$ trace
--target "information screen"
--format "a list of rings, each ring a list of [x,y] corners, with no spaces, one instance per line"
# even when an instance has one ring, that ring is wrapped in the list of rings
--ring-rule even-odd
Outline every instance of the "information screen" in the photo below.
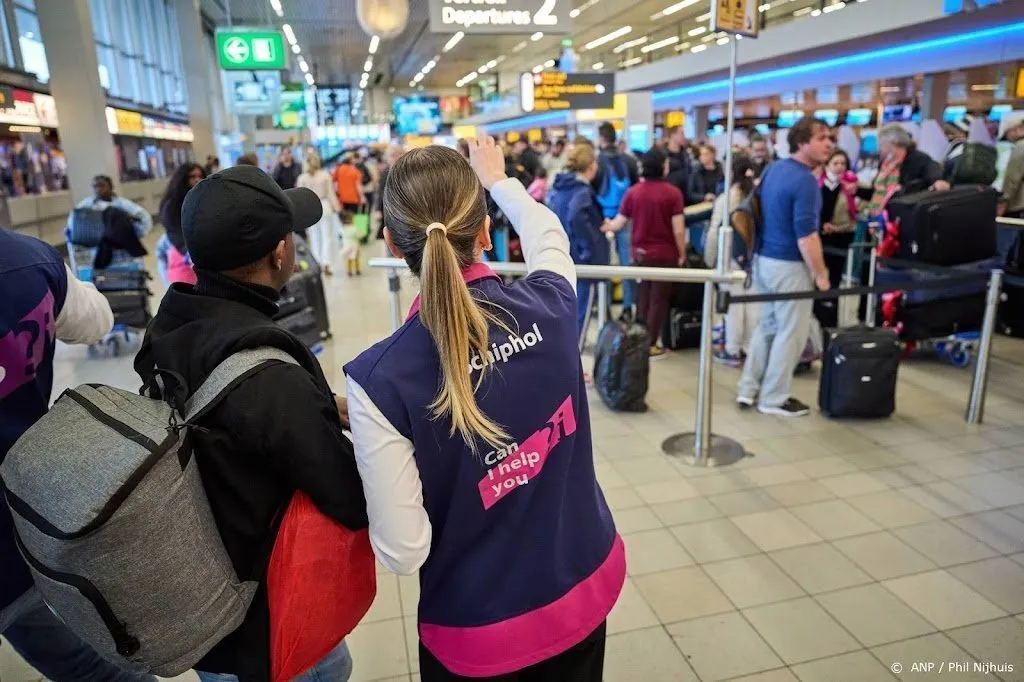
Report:
[[[401,135],[430,135],[437,134],[441,127],[440,103],[438,97],[415,96],[407,97],[395,96],[394,101],[394,113],[396,121],[397,133]]]

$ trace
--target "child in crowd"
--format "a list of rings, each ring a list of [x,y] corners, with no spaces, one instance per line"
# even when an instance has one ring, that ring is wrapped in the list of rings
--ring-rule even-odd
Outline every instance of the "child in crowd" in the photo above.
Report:
[[[542,166],[537,169],[536,174],[527,191],[530,196],[537,202],[544,203],[548,192],[548,187],[547,170]]]
[[[463,679],[601,682],[607,618],[625,579],[625,550],[595,475],[588,403],[577,342],[575,275],[568,238],[554,213],[531,198],[522,184],[506,175],[503,154],[490,138],[471,141],[470,164],[454,150],[435,145],[410,151],[391,168],[383,208],[386,243],[421,280],[421,293],[402,328],[346,365],[348,406],[358,467],[366,493],[371,542],[378,559],[391,570],[408,575],[419,571],[421,590],[419,610],[420,670],[423,682],[452,682]],[[491,246],[485,189],[519,232],[529,275],[507,286],[480,259]]]

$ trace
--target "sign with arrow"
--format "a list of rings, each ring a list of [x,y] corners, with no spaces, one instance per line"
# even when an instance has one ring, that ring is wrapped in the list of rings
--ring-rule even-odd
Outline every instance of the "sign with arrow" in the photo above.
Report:
[[[278,70],[286,68],[286,52],[282,35],[278,31],[259,29],[234,29],[218,30],[216,34],[216,41],[219,67],[226,70]]]
[[[720,31],[744,36],[756,39],[760,28],[759,5],[759,0],[713,0],[712,7],[711,27],[713,31]]]

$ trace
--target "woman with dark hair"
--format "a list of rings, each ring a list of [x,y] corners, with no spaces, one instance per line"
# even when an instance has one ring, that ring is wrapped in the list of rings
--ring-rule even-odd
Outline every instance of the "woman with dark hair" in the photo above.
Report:
[[[178,282],[194,284],[196,279],[187,251],[181,227],[181,209],[187,192],[207,176],[203,167],[195,163],[185,163],[177,168],[170,179],[159,207],[159,216],[166,233],[158,243],[156,249],[159,271],[165,283],[169,285]]]

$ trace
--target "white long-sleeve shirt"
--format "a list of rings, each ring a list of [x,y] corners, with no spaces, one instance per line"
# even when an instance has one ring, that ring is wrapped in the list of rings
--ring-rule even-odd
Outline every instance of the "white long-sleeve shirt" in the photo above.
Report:
[[[390,570],[403,574],[415,573],[427,559],[431,543],[432,529],[423,502],[422,482],[414,456],[414,444],[397,430],[373,403],[359,384],[350,378],[347,382],[348,408],[358,469],[363,482],[367,503],[370,541],[378,560]],[[529,272],[544,270],[556,273],[566,278],[575,290],[576,283],[575,268],[570,256],[568,238],[557,217],[550,209],[532,199],[517,179],[507,179],[492,186],[491,196],[507,216],[518,233]]]
[[[92,284],[79,281],[65,263],[65,272],[67,279],[67,291],[64,304],[55,322],[56,328],[56,337],[63,342],[73,344],[89,344],[97,342],[112,329],[114,321],[112,310],[108,300]]]

